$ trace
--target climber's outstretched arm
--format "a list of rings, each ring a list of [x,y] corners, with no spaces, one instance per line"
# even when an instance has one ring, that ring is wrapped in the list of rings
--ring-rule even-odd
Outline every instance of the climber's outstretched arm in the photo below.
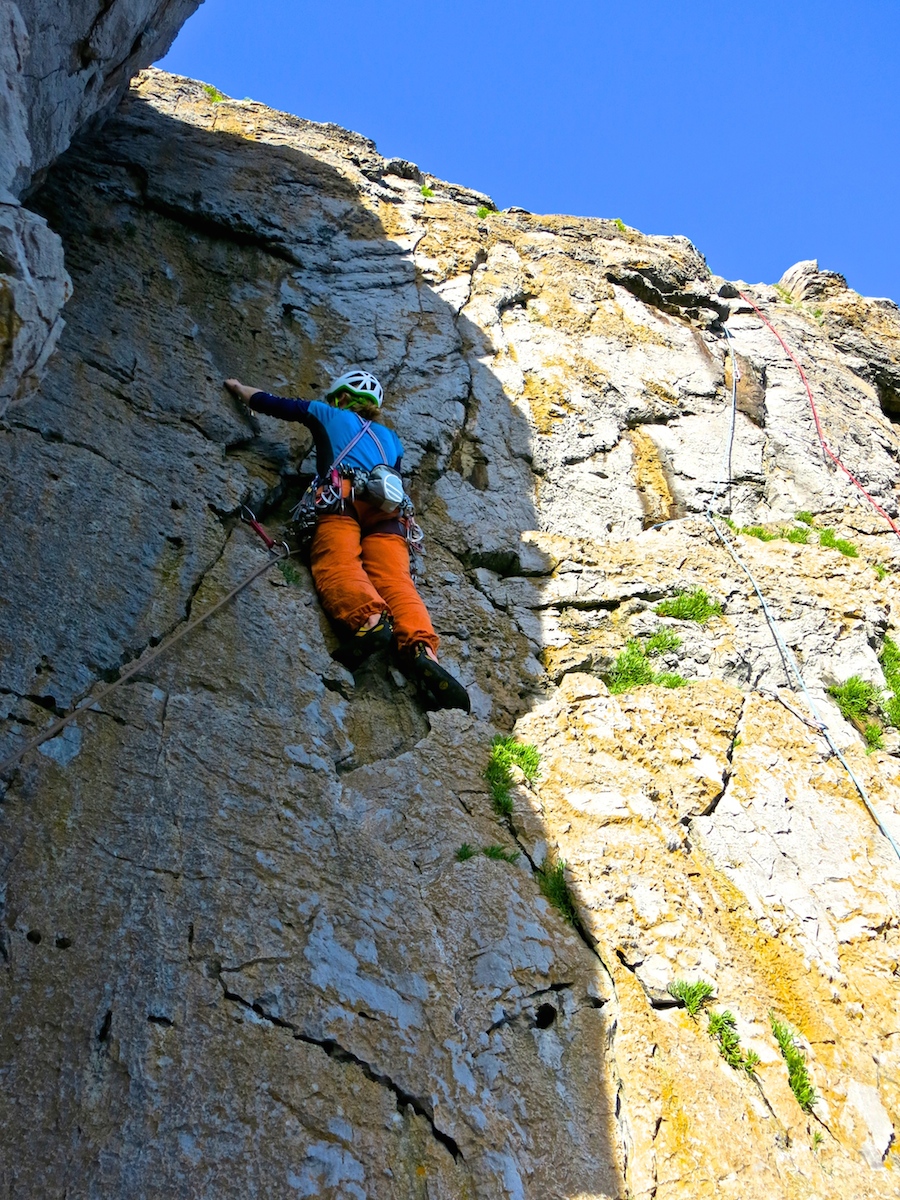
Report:
[[[227,389],[247,404],[251,397],[262,389],[245,385],[235,378],[225,380],[224,385]]]
[[[290,399],[272,395],[258,388],[245,385],[236,379],[227,379],[223,385],[256,412],[290,421],[298,421],[314,429],[320,422],[314,421],[309,411],[311,404],[317,404],[308,400]],[[327,405],[318,404],[320,408],[327,408]]]

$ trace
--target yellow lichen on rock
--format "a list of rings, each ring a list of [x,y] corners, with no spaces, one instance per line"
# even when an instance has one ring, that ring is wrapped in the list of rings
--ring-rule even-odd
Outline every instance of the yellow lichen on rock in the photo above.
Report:
[[[674,502],[658,450],[651,437],[642,429],[633,429],[629,434],[634,454],[635,484],[645,507],[645,519],[647,524],[669,520],[674,514]]]

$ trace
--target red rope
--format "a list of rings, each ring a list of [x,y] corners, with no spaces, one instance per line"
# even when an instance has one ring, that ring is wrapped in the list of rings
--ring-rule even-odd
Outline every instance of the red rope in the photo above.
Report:
[[[800,364],[780,334],[753,300],[743,293],[739,293],[742,299],[751,305],[764,323],[776,337],[789,357],[796,367],[805,386],[815,423],[818,439],[824,452],[851,481],[873,507],[888,523],[895,534],[900,538],[900,529],[885,511],[877,503],[858,480],[846,467],[837,455],[832,452],[826,441],[809,382]]]

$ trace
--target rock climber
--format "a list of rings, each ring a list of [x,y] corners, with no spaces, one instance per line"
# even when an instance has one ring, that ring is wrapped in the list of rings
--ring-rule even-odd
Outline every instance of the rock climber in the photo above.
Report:
[[[394,639],[401,669],[419,688],[428,707],[471,709],[465,687],[437,661],[438,637],[410,573],[408,537],[411,510],[398,476],[404,447],[394,432],[376,421],[383,403],[383,389],[377,378],[366,370],[352,369],[332,381],[323,401],[281,398],[231,378],[225,381],[225,388],[257,412],[306,425],[314,436],[317,475],[311,486],[316,518],[310,558],[312,578],[324,610],[348,635],[333,656],[344,665],[354,670],[375,651],[386,649]]]

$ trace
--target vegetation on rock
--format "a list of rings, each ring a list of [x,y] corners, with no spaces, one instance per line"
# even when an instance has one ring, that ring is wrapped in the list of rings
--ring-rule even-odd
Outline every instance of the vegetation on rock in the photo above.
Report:
[[[785,1022],[770,1014],[770,1022],[772,1031],[788,1069],[788,1081],[798,1103],[805,1112],[810,1112],[817,1101],[817,1095],[808,1074],[805,1056],[797,1044],[795,1031]]]
[[[529,785],[533,784],[539,774],[540,756],[535,746],[517,742],[511,735],[498,735],[493,739],[489,761],[484,776],[488,783],[495,812],[502,817],[509,817],[513,810],[511,790],[514,785],[513,766],[520,769]]]
[[[882,653],[879,659],[888,687],[892,695],[882,701],[883,710],[888,721],[893,726],[900,727],[900,648],[889,638],[885,638]]]
[[[692,982],[684,980],[676,980],[669,984],[667,988],[668,993],[681,1002],[691,1017],[695,1017],[703,1006],[710,1000],[714,993],[714,987],[705,980],[700,979]]]
[[[515,851],[506,851],[501,845],[491,845],[482,848],[482,854],[486,857],[492,860],[510,863],[515,863],[519,857],[519,853]]]
[[[853,558],[858,557],[858,549],[853,543],[845,539],[838,538],[833,529],[822,529],[818,531],[819,533],[819,545],[823,547],[835,549],[845,556]]]
[[[675,596],[656,605],[653,610],[657,615],[704,624],[714,616],[720,616],[723,610],[721,604],[711,600],[703,588],[697,587],[689,591],[684,589],[677,592]]]
[[[855,675],[847,679],[843,684],[830,687],[828,691],[834,698],[842,715],[846,719],[861,718],[871,706],[877,705],[879,698],[879,690],[875,685]]]
[[[721,1012],[710,1012],[708,1016],[708,1034],[717,1043],[720,1053],[728,1065],[737,1070],[744,1070],[749,1074],[753,1075],[760,1060],[758,1055],[752,1051],[744,1052],[740,1045],[740,1038],[736,1030],[736,1017],[728,1010]]]
[[[611,694],[619,694],[640,686],[651,684],[672,688],[686,686],[688,681],[676,672],[655,672],[649,658],[675,650],[682,640],[669,631],[662,630],[652,636],[646,644],[637,638],[630,639],[615,661],[612,671],[604,678]]]
[[[277,568],[287,583],[292,585],[299,586],[303,584],[303,576],[299,570],[290,561],[282,561],[277,564]]]
[[[537,874],[540,891],[568,923],[573,925],[577,924],[577,914],[565,876],[565,861],[559,860],[552,862],[548,860],[543,867],[538,869]]]
[[[485,857],[495,861],[501,861],[509,863],[516,863],[520,854],[516,851],[508,851],[499,845],[491,845],[483,847],[479,851],[467,843],[463,843],[455,852],[456,861],[465,862],[481,853]]]

